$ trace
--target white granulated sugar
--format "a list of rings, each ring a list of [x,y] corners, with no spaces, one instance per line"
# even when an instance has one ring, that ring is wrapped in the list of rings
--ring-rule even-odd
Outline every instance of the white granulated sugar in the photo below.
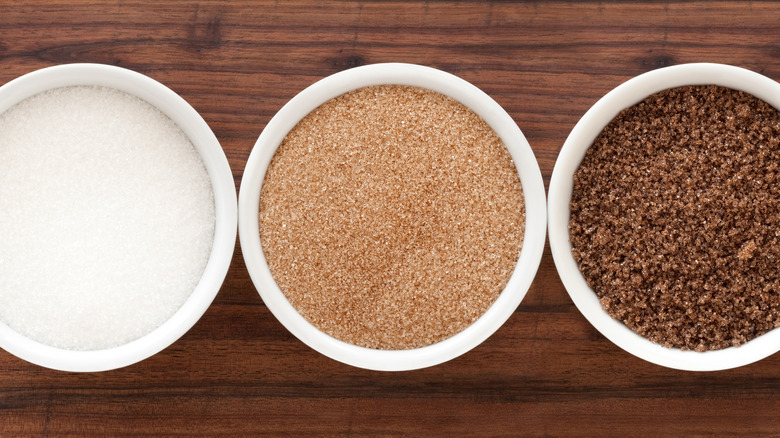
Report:
[[[213,241],[215,219],[213,194],[207,171],[188,137],[168,118],[145,101],[108,87],[61,87],[26,99],[0,115],[0,320],[19,333],[44,344],[71,350],[97,350],[121,345],[148,334],[171,317],[192,293],[205,268]]]

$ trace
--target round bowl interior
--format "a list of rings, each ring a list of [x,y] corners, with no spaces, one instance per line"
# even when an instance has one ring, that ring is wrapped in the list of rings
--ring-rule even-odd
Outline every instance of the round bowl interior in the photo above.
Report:
[[[56,348],[26,338],[0,322],[0,347],[22,359],[45,367],[66,371],[101,371],[123,367],[152,356],[174,342],[195,324],[212,302],[223,282],[234,250],[236,234],[237,206],[235,186],[227,159],[218,141],[204,120],[187,102],[167,87],[144,75],[122,68],[99,64],[66,64],[38,70],[20,77],[0,87],[0,114],[26,98],[50,89],[69,86],[87,85],[110,87],[141,98],[157,108],[175,122],[188,137],[199,153],[208,172],[213,188],[216,216],[214,242],[203,276],[189,298],[169,320],[152,332],[134,341],[114,348],[90,351],[75,351]]]
[[[459,356],[481,343],[501,326],[518,306],[530,286],[539,264],[544,244],[546,225],[546,208],[544,188],[538,164],[526,139],[509,115],[491,98],[469,83],[450,74],[434,69],[416,65],[392,63],[368,65],[340,72],[319,81],[298,94],[277,113],[260,135],[248,160],[239,192],[239,234],[243,255],[251,277],[267,307],[286,328],[303,342],[326,356],[347,364],[368,369],[392,371],[409,370],[435,365]],[[516,267],[506,287],[497,300],[482,317],[465,330],[448,339],[426,347],[407,350],[379,350],[360,347],[340,341],[320,331],[304,319],[287,300],[273,279],[264,256],[259,236],[258,214],[261,189],[267,168],[277,148],[286,135],[303,117],[328,100],[358,88],[383,84],[409,85],[426,88],[454,98],[482,117],[502,139],[514,160],[523,187],[526,209],[526,221],[523,247]]]
[[[569,207],[573,186],[573,175],[591,144],[607,124],[622,110],[638,103],[650,95],[674,87],[713,84],[743,91],[758,97],[776,108],[780,108],[780,84],[764,76],[742,68],[719,64],[698,63],[679,65],[655,70],[636,77],[615,88],[596,103],[575,126],[563,146],[555,165],[549,188],[549,233],[551,249],[555,264],[564,285],[576,306],[595,328],[621,348],[636,356],[653,363],[672,368],[696,371],[722,370],[752,363],[774,353],[780,349],[780,330],[773,330],[741,346],[705,352],[683,351],[679,349],[662,347],[633,332],[621,322],[612,318],[603,310],[595,293],[588,286],[571,253],[568,224],[570,215]]]

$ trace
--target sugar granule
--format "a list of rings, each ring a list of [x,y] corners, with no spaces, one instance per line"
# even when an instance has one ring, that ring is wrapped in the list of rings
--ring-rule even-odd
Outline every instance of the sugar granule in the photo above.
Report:
[[[0,311],[0,320],[21,334],[47,345],[73,350],[95,350],[121,345],[144,336],[165,322],[191,294],[205,269],[213,239],[215,221],[213,195],[209,177],[197,151],[182,131],[169,118],[143,100],[111,88],[78,86],[54,89],[26,99],[0,115]]]
[[[573,254],[582,273],[608,313],[642,336],[667,347],[701,351],[738,346],[780,325],[780,137],[780,111],[744,92],[712,85],[673,88],[653,95],[620,113],[594,141],[575,174],[571,205],[570,234]]]
[[[302,119],[280,145],[270,165],[262,189],[259,214],[261,242],[273,276],[286,297],[305,318],[322,331],[351,344],[378,349],[408,349],[430,345],[452,336],[469,326],[493,304],[508,281],[520,254],[525,220],[522,188],[514,164],[501,139],[479,116],[455,100],[435,92],[415,87],[389,85],[361,88],[327,102]]]

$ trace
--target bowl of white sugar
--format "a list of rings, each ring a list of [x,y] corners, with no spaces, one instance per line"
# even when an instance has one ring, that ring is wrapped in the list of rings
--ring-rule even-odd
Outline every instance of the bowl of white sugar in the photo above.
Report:
[[[70,64],[46,68],[26,74],[0,87],[0,230],[0,347],[22,359],[52,369],[83,372],[108,370],[130,365],[156,354],[176,341],[199,320],[220,289],[234,251],[237,209],[235,187],[227,159],[217,139],[201,116],[175,92],[145,75],[114,66],[94,64]]]
[[[410,370],[440,364],[473,349],[497,330],[511,316],[529,288],[541,258],[546,228],[545,195],[539,167],[529,144],[510,116],[488,95],[462,79],[442,71],[418,65],[392,63],[357,67],[322,79],[293,98],[271,120],[258,139],[246,165],[239,196],[239,232],[243,256],[252,279],[267,307],[292,334],[323,355],[356,367],[386,371]]]

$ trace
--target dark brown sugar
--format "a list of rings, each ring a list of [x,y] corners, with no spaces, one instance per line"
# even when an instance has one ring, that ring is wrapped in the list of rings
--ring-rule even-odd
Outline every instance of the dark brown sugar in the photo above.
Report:
[[[522,188],[513,162],[501,139],[479,116],[455,100],[429,90],[395,85],[361,88],[323,104],[299,122],[280,145],[270,165],[261,192],[259,218],[261,243],[274,279],[293,306],[312,324],[334,337],[352,344],[379,349],[407,349],[430,345],[462,331],[483,314],[503,290],[518,260],[525,222]]]
[[[665,90],[622,112],[599,134],[575,173],[569,226],[573,255],[590,287],[596,292],[605,310],[637,333],[663,346],[702,351],[740,345],[780,325],[780,116],[777,110],[749,94],[717,86],[691,86]]]

